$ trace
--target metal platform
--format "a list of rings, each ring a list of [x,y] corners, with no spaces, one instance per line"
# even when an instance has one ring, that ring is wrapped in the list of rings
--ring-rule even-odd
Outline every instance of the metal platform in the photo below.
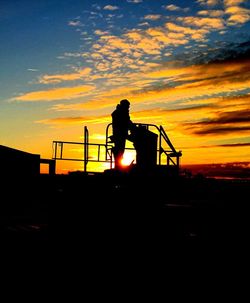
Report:
[[[133,148],[127,148],[124,150],[132,150],[136,151],[136,161],[135,166],[139,167],[142,169],[159,170],[166,171],[175,171],[178,173],[180,165],[180,157],[182,156],[182,152],[176,150],[162,126],[151,124],[135,123],[136,128],[142,130],[141,134],[145,136],[136,143]],[[109,163],[110,169],[114,169],[114,161],[113,152],[112,152],[114,144],[112,140],[112,123],[107,125],[105,133],[106,138],[104,143],[95,143],[89,142],[89,132],[87,126],[84,126],[84,138],[83,142],[57,141],[53,141],[53,154],[52,159],[55,161],[61,160],[74,161],[82,161],[84,165],[84,172],[88,172],[88,163],[92,162]],[[79,146],[79,145],[83,148],[82,157],[78,157],[74,158],[65,156],[64,152],[66,147],[70,145]],[[95,154],[90,154],[90,149],[92,150],[95,149]],[[151,139],[145,140],[150,137],[151,134]],[[150,162],[153,165],[149,165]]]

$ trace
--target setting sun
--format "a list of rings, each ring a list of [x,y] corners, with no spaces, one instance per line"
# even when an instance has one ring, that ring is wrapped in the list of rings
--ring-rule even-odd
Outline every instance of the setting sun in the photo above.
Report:
[[[130,151],[125,151],[123,158],[121,162],[122,165],[124,166],[128,166],[134,162],[135,162],[135,152],[128,150]]]

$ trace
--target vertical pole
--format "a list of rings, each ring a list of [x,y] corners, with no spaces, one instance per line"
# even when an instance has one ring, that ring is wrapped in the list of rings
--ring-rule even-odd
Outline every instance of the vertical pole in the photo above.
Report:
[[[54,155],[54,159],[58,158],[57,157],[57,141],[53,144],[55,144],[54,147],[55,145]]]
[[[177,168],[179,171],[179,156],[178,154],[176,159],[177,163]]]
[[[49,175],[55,175],[56,169],[56,160],[51,160],[49,163]]]
[[[98,145],[98,163],[100,160],[100,145]]]
[[[63,149],[63,142],[60,142],[60,148],[61,146],[60,155],[60,159],[62,159]]]
[[[160,126],[159,141],[159,158],[158,161],[160,166],[161,164],[161,154],[162,150],[161,146],[162,142],[162,137],[161,126]]]
[[[54,143],[55,151],[54,149],[54,154],[52,158],[53,160],[54,158],[54,171],[56,174],[56,166],[57,152],[57,141],[52,143]]]
[[[86,126],[84,128],[84,172],[88,171],[87,170],[88,154],[88,130]]]

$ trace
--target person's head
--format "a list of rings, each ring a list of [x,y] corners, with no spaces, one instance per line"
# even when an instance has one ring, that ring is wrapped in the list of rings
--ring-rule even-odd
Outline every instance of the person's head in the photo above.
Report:
[[[120,101],[120,106],[123,108],[129,109],[130,105],[130,102],[126,99],[124,99]]]

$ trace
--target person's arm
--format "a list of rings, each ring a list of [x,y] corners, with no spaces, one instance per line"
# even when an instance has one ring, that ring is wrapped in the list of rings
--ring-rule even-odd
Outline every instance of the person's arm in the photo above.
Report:
[[[132,131],[135,129],[136,125],[132,122],[130,118],[129,119],[128,128],[131,132]]]

